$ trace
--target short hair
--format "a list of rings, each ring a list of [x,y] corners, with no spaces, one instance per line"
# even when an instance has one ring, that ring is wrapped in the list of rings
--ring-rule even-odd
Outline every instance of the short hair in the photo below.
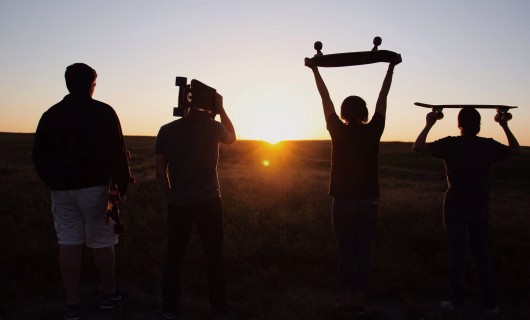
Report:
[[[74,91],[80,92],[90,91],[92,84],[95,80],[97,78],[97,74],[95,70],[89,66],[83,63],[74,63],[66,68],[65,75],[66,85],[70,93]]]
[[[480,131],[480,125],[481,117],[479,112],[474,108],[462,108],[458,115],[458,126],[461,130],[462,134],[469,135],[477,135]]]
[[[368,110],[366,106],[366,102],[361,98],[357,96],[350,96],[345,98],[341,106],[341,118],[349,122],[353,121],[358,120],[364,123],[368,120]]]

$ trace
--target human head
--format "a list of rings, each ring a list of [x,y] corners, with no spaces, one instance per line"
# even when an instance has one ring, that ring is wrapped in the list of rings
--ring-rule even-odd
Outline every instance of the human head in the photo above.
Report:
[[[70,93],[76,92],[77,93],[88,93],[92,96],[94,90],[97,74],[95,70],[89,66],[83,63],[74,63],[66,68],[65,77],[67,87]]]
[[[368,110],[366,106],[366,102],[361,98],[357,96],[350,96],[343,100],[341,107],[341,112],[340,117],[348,123],[358,121],[362,123],[366,123],[368,118]]]
[[[480,125],[481,117],[479,112],[474,108],[462,108],[458,115],[458,126],[460,129],[462,135],[477,135],[480,130]]]

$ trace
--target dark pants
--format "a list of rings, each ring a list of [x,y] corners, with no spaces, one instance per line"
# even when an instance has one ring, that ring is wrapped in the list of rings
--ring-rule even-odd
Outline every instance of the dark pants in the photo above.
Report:
[[[368,287],[368,280],[371,266],[370,259],[370,255],[372,239],[374,232],[378,208],[377,199],[355,200],[334,198],[333,202],[332,213],[333,224],[336,236],[339,252],[339,285],[342,290],[366,292]]]
[[[190,239],[193,223],[197,226],[207,263],[209,291],[209,302],[213,309],[219,309],[224,308],[226,304],[225,283],[224,266],[222,253],[223,231],[223,208],[221,199],[217,197],[203,201],[193,205],[184,207],[168,206],[167,223],[168,232],[167,251],[167,259],[164,272],[162,294],[164,309],[178,311],[180,306],[180,299],[182,282],[181,278],[183,262],[187,245]]]
[[[449,251],[449,268],[450,298],[457,305],[463,302],[465,279],[465,264],[467,235],[469,234],[470,243],[474,259],[480,279],[484,303],[486,308],[493,308],[497,305],[496,300],[496,290],[494,272],[488,251],[488,214],[486,209],[479,210],[454,208],[444,208],[444,220],[448,243]]]

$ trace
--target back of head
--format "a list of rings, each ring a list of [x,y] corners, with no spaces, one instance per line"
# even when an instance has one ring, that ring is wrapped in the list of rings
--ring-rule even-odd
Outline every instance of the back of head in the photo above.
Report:
[[[458,127],[460,128],[463,135],[477,135],[480,131],[480,125],[481,117],[479,112],[474,108],[462,108],[458,115]]]
[[[343,100],[341,107],[341,118],[349,123],[358,121],[362,123],[366,123],[368,118],[368,110],[366,106],[366,102],[361,98],[357,96],[350,96]]]
[[[67,67],[65,74],[66,85],[69,91],[70,92],[74,92],[87,93],[91,92],[93,83],[97,77],[97,74],[95,70],[89,66],[83,63],[76,63]]]

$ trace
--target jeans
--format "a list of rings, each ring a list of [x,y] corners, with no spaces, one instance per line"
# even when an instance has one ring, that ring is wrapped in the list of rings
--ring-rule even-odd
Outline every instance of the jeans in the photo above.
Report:
[[[220,197],[205,200],[196,204],[184,207],[168,206],[167,223],[168,230],[167,249],[167,259],[163,276],[163,286],[162,290],[163,306],[165,310],[179,311],[182,282],[181,278],[183,262],[187,245],[190,239],[193,224],[196,224],[200,237],[207,264],[209,291],[209,302],[213,309],[223,309],[226,305],[225,278],[222,250],[223,236],[223,205]]]
[[[486,308],[493,308],[497,305],[496,298],[496,287],[493,266],[488,251],[488,214],[487,209],[444,208],[444,220],[448,243],[449,251],[449,273],[450,299],[457,305],[463,302],[465,279],[465,267],[466,245],[467,235],[469,234],[472,252],[481,283],[482,295],[484,302]]]
[[[368,280],[371,266],[370,259],[371,244],[374,232],[378,209],[377,199],[371,199],[357,200],[334,198],[332,208],[332,218],[338,246],[339,254],[339,285],[342,290],[356,292],[366,292],[368,287]]]

